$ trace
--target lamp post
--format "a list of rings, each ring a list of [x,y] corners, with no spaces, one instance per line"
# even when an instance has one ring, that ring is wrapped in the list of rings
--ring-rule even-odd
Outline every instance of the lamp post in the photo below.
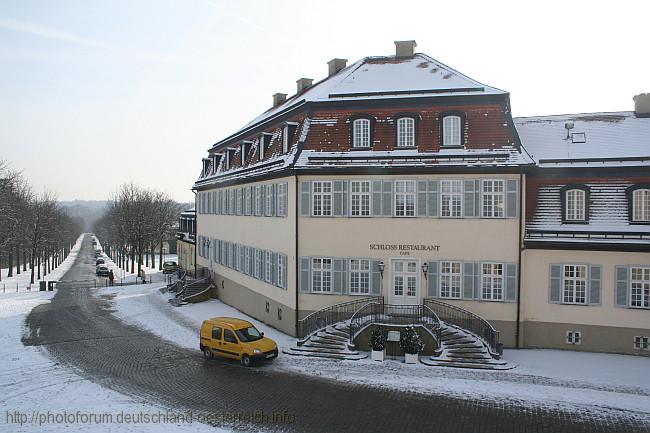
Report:
[[[429,267],[428,262],[424,262],[422,265],[422,271],[424,275],[425,281],[427,278]]]

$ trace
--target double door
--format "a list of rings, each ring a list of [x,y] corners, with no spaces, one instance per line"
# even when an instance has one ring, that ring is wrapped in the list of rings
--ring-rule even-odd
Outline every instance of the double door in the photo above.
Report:
[[[411,305],[420,304],[420,283],[419,260],[415,259],[391,259],[391,273],[390,296],[392,304],[403,305]]]

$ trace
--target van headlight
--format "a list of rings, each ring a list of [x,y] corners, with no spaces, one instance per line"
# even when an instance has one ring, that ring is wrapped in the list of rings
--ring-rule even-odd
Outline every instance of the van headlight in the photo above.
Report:
[[[259,355],[257,354],[261,354],[263,353],[261,349],[254,349],[253,352],[254,354]]]

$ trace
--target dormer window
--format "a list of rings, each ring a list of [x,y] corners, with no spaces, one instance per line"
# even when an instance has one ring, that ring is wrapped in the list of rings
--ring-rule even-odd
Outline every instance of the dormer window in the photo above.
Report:
[[[397,147],[415,147],[415,127],[416,123],[415,118],[405,116],[397,119],[396,131],[397,135],[397,141],[396,143]]]
[[[293,122],[287,122],[283,128],[282,133],[282,153],[287,153],[293,139],[295,132],[297,129],[298,124]]]
[[[265,157],[266,150],[268,149],[271,140],[272,134],[266,133],[262,133],[260,137],[259,144],[259,160],[262,161]]]
[[[563,223],[586,223],[588,218],[588,188],[583,185],[577,185],[575,186],[569,186],[562,188],[561,193],[562,197]]]
[[[352,121],[352,148],[369,148],[371,145],[371,123],[370,119],[366,118],[358,118]]]
[[[637,223],[646,224],[650,223],[650,185],[636,185],[628,189],[628,200],[630,204],[629,209],[631,223]]]
[[[461,113],[448,113],[442,115],[441,128],[441,147],[460,147],[464,145],[463,141],[464,115]]]
[[[244,141],[241,147],[242,151],[241,156],[241,165],[243,166],[248,158],[252,147],[252,142],[248,141]]]
[[[229,170],[232,166],[233,163],[235,159],[235,156],[237,149],[233,148],[228,148],[226,154],[226,170]]]

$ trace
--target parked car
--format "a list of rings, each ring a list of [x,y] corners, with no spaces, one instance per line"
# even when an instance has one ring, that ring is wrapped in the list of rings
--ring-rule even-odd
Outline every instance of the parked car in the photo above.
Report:
[[[271,360],[278,356],[278,348],[276,342],[265,336],[263,332],[258,331],[250,322],[241,319],[226,317],[216,317],[203,321],[200,331],[200,348],[206,359],[211,359],[216,356],[239,360],[246,367],[252,366],[256,361]]]
[[[105,264],[105,260],[101,257],[96,259],[96,265]]]
[[[99,276],[104,276],[108,277],[110,272],[108,266],[104,264],[101,264],[96,267],[96,275]]]
[[[176,262],[172,261],[165,261],[163,264],[163,274],[169,274],[177,272],[178,268],[178,266]]]

